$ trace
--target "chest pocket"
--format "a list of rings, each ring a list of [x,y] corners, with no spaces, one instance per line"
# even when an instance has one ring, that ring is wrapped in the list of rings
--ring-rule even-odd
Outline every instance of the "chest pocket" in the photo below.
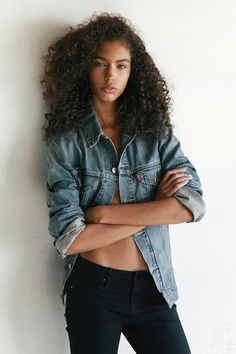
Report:
[[[73,171],[74,176],[76,180],[78,186],[80,197],[80,204],[82,207],[86,207],[96,201],[96,198],[101,186],[102,182],[102,177],[100,172],[94,171],[90,171],[83,168],[77,168],[77,169]]]
[[[132,175],[134,178],[135,184],[137,189],[137,193],[141,198],[143,200],[152,200],[154,197],[156,191],[160,182],[161,174],[161,164],[158,162],[154,164],[148,164],[136,169],[135,170]]]

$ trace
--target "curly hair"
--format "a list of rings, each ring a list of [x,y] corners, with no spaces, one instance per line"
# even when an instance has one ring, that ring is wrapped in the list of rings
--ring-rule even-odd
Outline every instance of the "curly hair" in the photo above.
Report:
[[[64,134],[78,125],[88,112],[91,102],[92,95],[87,70],[94,52],[106,41],[121,40],[127,44],[131,54],[132,62],[130,76],[124,92],[117,98],[117,108],[122,129],[138,132],[143,135],[150,134],[157,138],[165,135],[166,128],[173,126],[170,120],[170,114],[171,100],[166,82],[157,68],[152,58],[147,51],[144,43],[137,33],[131,22],[119,14],[103,13],[99,15],[95,13],[74,28],[70,26],[68,30],[53,41],[48,48],[48,53],[42,57],[45,64],[42,78],[40,82],[43,88],[43,98],[46,102],[49,112],[45,113],[45,121],[43,127],[45,140],[56,134]]]

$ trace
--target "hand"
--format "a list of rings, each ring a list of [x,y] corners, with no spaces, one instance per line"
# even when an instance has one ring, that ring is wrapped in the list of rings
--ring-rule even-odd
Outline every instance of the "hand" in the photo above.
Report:
[[[167,171],[165,175],[163,177],[158,188],[155,196],[155,200],[164,198],[169,197],[170,197],[179,189],[186,184],[187,184],[190,179],[193,177],[189,174],[184,173],[184,169],[178,168],[175,169]]]

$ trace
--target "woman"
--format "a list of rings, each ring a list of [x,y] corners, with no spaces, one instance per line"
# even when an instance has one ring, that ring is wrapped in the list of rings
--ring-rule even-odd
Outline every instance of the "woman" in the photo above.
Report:
[[[121,16],[105,13],[91,17],[53,42],[45,58],[45,71],[43,79],[44,97],[50,110],[47,114],[44,128],[47,151],[48,175],[47,184],[47,202],[49,209],[49,232],[54,238],[54,245],[65,262],[62,298],[66,295],[65,315],[72,354],[117,354],[121,332],[123,333],[135,351],[143,354],[154,353],[187,354],[190,350],[176,307],[178,296],[172,263],[168,228],[169,224],[198,221],[203,217],[205,210],[200,181],[194,166],[183,153],[179,142],[173,133],[173,126],[170,121],[170,100],[166,83],[130,22]]]

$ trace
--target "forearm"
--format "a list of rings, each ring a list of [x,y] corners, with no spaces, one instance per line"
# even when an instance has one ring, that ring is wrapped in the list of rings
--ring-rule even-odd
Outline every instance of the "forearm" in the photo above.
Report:
[[[95,222],[101,223],[112,224],[138,225],[147,225],[174,224],[181,223],[192,220],[193,216],[191,211],[175,198],[173,197],[165,198],[148,202],[128,204],[116,204],[94,207],[97,208],[97,219]]]
[[[106,246],[129,236],[145,227],[145,226],[116,225],[104,224],[87,224],[85,228],[80,232],[66,252],[66,255],[83,252],[89,251],[95,249]]]

